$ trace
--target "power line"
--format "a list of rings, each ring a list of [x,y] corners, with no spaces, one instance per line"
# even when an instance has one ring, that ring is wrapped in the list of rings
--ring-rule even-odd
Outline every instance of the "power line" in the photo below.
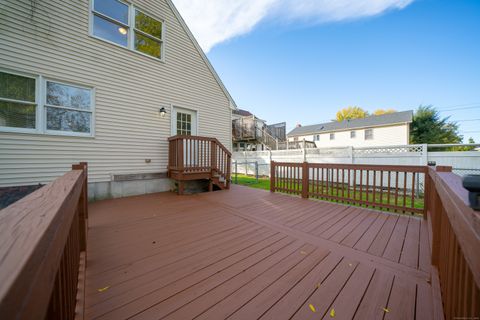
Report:
[[[443,110],[439,110],[439,112],[444,112],[451,111],[462,110],[475,109],[480,108],[480,105],[476,106],[466,107],[459,108],[447,109]]]
[[[439,107],[435,107],[438,109],[443,109],[447,108],[448,110],[449,108],[464,107],[480,105],[480,102],[474,102],[476,103],[472,103],[462,104],[454,105]]]
[[[457,122],[467,122],[476,121],[480,121],[480,119],[464,119],[460,120],[452,120],[450,121]]]

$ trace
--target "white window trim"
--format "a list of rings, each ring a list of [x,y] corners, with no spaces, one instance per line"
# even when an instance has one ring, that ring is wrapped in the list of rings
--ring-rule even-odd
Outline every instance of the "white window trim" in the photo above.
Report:
[[[43,78],[42,85],[42,104],[43,110],[42,115],[43,119],[42,123],[43,125],[44,133],[52,135],[72,136],[87,137],[94,137],[95,135],[95,88],[87,86],[55,79],[53,78]],[[51,107],[60,109],[64,109],[74,111],[91,113],[90,133],[73,132],[56,130],[51,130],[47,129],[47,125],[46,121],[47,115],[47,107]],[[74,108],[62,106],[58,106],[47,104],[46,100],[47,96],[47,91],[46,87],[48,82],[52,82],[67,86],[90,90],[90,102],[91,110],[85,110]]]
[[[35,102],[25,102],[21,100],[9,99],[0,97],[0,101],[9,101],[21,103],[26,104],[31,104],[36,106],[35,119],[35,129],[25,128],[20,128],[0,126],[0,132],[23,133],[32,133],[34,134],[40,132],[40,125],[39,118],[41,113],[40,109],[39,94],[39,84],[41,81],[41,77],[37,75],[32,74],[18,71],[14,70],[0,68],[0,71],[11,74],[25,77],[35,79]]]
[[[132,4],[122,0],[116,0],[128,6],[128,25],[125,24],[115,19],[109,17],[101,13],[94,11],[94,0],[89,0],[89,36],[102,41],[133,52],[160,62],[165,63],[165,50],[167,33],[167,29],[165,19],[159,17],[151,14]],[[100,16],[105,19],[119,24],[127,28],[128,33],[127,40],[127,47],[106,39],[94,35],[93,31],[94,17],[96,15]],[[135,11],[139,11],[152,18],[161,22],[162,24],[162,39],[159,39],[143,32],[135,28]],[[134,43],[135,31],[139,32],[143,35],[161,42],[161,58],[158,58],[139,51],[134,48]]]
[[[36,80],[35,87],[36,85],[35,94],[35,103],[31,103],[36,105],[36,114],[35,129],[7,127],[0,126],[0,132],[13,133],[38,134],[60,136],[84,137],[91,138],[95,138],[95,120],[96,116],[95,109],[95,88],[91,86],[79,84],[51,78],[46,78],[41,75],[37,75],[6,69],[0,68],[0,71],[16,75],[32,78]],[[91,111],[65,107],[57,107],[59,108],[70,109],[76,111],[92,112],[90,133],[85,133],[51,130],[47,130],[46,117],[46,109],[48,105],[46,103],[46,85],[47,81],[90,90],[91,92]],[[9,100],[14,101],[16,100],[1,98],[0,100],[5,101]]]

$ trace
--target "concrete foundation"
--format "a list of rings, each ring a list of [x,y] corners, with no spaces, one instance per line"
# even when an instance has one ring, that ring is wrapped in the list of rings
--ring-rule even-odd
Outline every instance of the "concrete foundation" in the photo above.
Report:
[[[162,178],[160,179],[139,180],[125,181],[97,182],[88,184],[88,195],[89,201],[93,201],[139,195],[161,192],[171,191],[175,189],[175,186],[173,181],[167,178]]]

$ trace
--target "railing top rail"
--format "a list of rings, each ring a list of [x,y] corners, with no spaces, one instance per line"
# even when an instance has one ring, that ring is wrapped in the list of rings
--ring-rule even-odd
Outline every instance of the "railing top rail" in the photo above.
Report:
[[[451,172],[439,172],[430,167],[429,174],[437,191],[456,237],[464,254],[466,260],[474,276],[476,284],[480,287],[480,255],[478,255],[478,248],[480,248],[480,213],[473,210],[469,205],[468,196],[468,191],[462,185],[461,177]]]
[[[52,275],[56,272],[59,264],[81,193],[84,179],[84,170],[73,170],[6,208],[0,211],[0,259],[1,263],[0,276],[0,313],[8,318],[12,316],[24,318],[40,317],[46,313],[55,279]]]
[[[171,137],[170,138],[169,136],[168,141],[182,140],[189,140],[208,141],[214,142],[229,156],[231,156],[231,153],[217,138],[213,137],[196,136],[190,135],[192,136],[186,135],[176,135]]]
[[[309,162],[308,165],[311,168],[331,168],[348,169],[365,170],[386,171],[413,172],[426,173],[429,167],[425,166],[420,166],[398,165],[388,165],[352,164],[325,163],[315,163]],[[296,164],[302,164],[300,163],[280,162],[276,162],[272,161],[278,166],[282,166]]]
[[[200,136],[190,135],[176,135],[168,138],[168,141],[177,140],[187,139],[192,140],[211,141],[217,140],[215,138],[209,137]]]

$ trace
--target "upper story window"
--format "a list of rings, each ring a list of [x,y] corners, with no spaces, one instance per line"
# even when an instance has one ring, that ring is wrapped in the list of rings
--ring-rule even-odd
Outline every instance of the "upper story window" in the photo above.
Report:
[[[149,15],[119,0],[92,0],[92,35],[102,39],[127,48],[159,59],[163,59],[163,51],[164,25],[163,21],[156,19]]]
[[[93,2],[93,35],[120,45],[127,47],[128,43],[129,27],[129,6],[117,0],[97,0]]]
[[[316,135],[314,135],[314,141],[320,141],[320,135],[318,134]]]
[[[32,77],[0,71],[0,131],[35,133],[42,133],[87,136],[93,136],[93,116],[94,108],[93,89],[46,80],[40,76]]]
[[[0,72],[0,127],[26,129],[35,129],[36,127],[37,114],[36,91],[36,78],[28,77],[10,73]]]
[[[366,129],[365,132],[365,140],[373,140],[374,136],[373,133],[373,129]]]
[[[335,134],[334,133],[330,133],[330,140],[334,140],[335,138]]]
[[[154,19],[138,10],[135,10],[135,42],[134,46],[135,50],[139,51],[157,58],[161,59],[162,55],[162,50],[163,40],[162,42],[163,22]]]
[[[350,133],[350,137],[353,139],[356,138],[356,131],[351,131]]]

